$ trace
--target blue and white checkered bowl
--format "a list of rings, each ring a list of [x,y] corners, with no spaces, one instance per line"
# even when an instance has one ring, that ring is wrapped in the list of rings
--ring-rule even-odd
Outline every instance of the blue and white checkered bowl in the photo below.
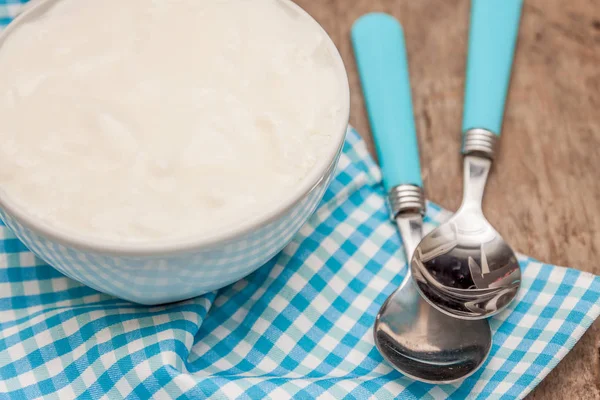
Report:
[[[283,194],[281,201],[258,215],[245,218],[236,226],[211,236],[174,242],[165,242],[158,245],[126,245],[116,242],[104,242],[82,238],[60,231],[33,217],[15,203],[0,189],[0,215],[4,222],[25,245],[40,258],[64,274],[97,290],[131,301],[144,304],[157,304],[177,301],[197,296],[230,284],[253,272],[283,249],[315,210],[323,195],[334,172],[343,144],[349,116],[349,90],[346,84],[343,99],[344,111],[340,117],[336,131],[331,133],[331,140],[322,157],[303,181],[290,193]],[[53,4],[55,0],[35,1],[0,34],[0,45],[15,27],[34,18]],[[328,40],[331,51],[335,56],[340,76],[347,82],[347,75],[341,58],[332,41]],[[291,1],[290,6],[304,12]]]

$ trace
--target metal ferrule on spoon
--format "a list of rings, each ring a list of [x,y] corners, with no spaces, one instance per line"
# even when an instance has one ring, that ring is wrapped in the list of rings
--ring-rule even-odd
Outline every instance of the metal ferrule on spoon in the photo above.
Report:
[[[425,202],[422,186],[416,131],[414,122],[407,60],[402,29],[399,23],[390,15],[375,13],[359,18],[352,30],[352,39],[372,130],[381,167],[391,218],[398,226],[408,261],[422,237]],[[374,324],[374,341],[381,354],[392,366],[405,375],[418,380],[431,383],[448,383],[463,379],[477,370],[485,360],[491,347],[491,331],[487,320],[465,321],[450,317],[438,311],[422,299],[412,281],[409,269],[402,283],[388,298],[382,306]]]

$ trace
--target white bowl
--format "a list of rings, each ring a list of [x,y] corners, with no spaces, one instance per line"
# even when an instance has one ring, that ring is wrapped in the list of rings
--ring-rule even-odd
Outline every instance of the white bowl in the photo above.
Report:
[[[256,270],[284,248],[316,209],[331,179],[343,146],[349,115],[349,89],[346,83],[343,99],[344,112],[340,116],[335,132],[331,132],[331,140],[326,150],[308,175],[292,192],[282,194],[281,201],[258,215],[242,220],[238,225],[210,236],[198,237],[180,241],[167,241],[159,245],[127,244],[84,239],[58,230],[33,217],[8,198],[0,189],[0,215],[5,223],[24,244],[40,258],[64,274],[97,290],[131,301],[148,305],[172,302],[194,297],[225,286],[238,280]],[[33,3],[0,34],[0,45],[15,27],[43,12],[57,0],[46,0]],[[333,42],[328,40],[331,52],[335,57],[341,80],[347,83],[347,75],[341,58]],[[289,0],[281,0],[287,1],[301,12],[305,12]]]

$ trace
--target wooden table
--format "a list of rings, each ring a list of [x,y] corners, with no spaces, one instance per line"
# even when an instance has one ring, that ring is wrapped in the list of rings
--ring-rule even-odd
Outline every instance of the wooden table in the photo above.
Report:
[[[516,58],[496,167],[489,180],[484,206],[486,216],[516,250],[547,262],[600,274],[600,123],[600,2],[596,0],[525,0]],[[415,117],[421,150],[421,161],[426,192],[431,200],[451,210],[457,210],[462,196],[460,133],[468,27],[469,0],[295,0],[323,25],[338,46],[348,69],[351,88],[351,122],[373,148],[350,40],[350,27],[359,16],[372,11],[383,11],[395,15],[404,26],[409,59]],[[534,399],[600,399],[600,323],[596,322],[570,353],[528,398]]]

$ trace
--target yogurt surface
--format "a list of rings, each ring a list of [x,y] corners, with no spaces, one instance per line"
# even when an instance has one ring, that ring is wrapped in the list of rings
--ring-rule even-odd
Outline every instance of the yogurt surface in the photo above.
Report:
[[[327,37],[313,19],[281,0],[61,0],[43,15],[12,30],[0,47],[0,190],[22,209],[56,229],[88,238],[137,243],[192,237],[218,231],[260,214],[300,183],[325,151],[331,151],[331,136],[344,112],[347,86]]]

